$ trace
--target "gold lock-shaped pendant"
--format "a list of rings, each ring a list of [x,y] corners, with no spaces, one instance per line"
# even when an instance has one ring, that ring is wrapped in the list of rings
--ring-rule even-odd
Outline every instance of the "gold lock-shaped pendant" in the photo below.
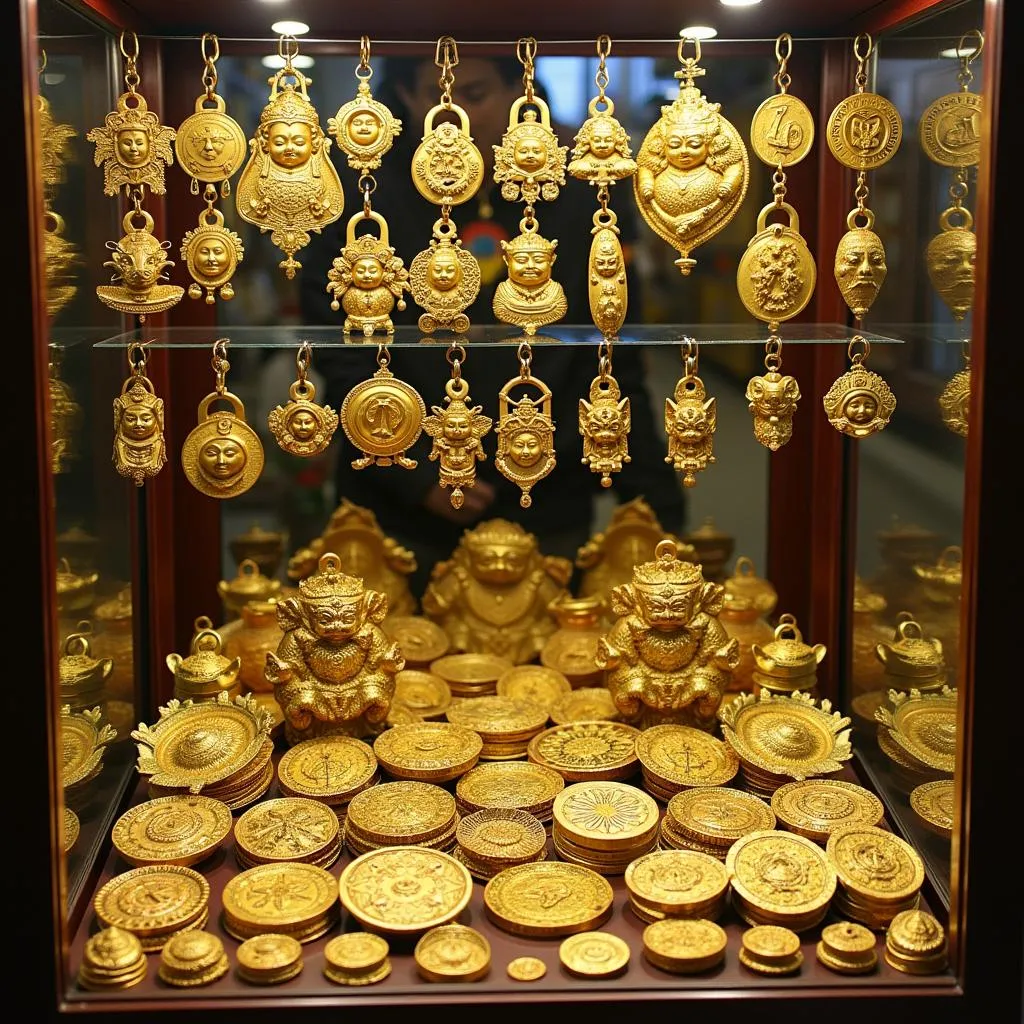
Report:
[[[533,205],[539,199],[551,201],[558,197],[560,185],[564,184],[568,147],[560,145],[551,127],[549,107],[540,97],[521,96],[513,102],[510,109],[508,126],[500,145],[494,145],[494,179],[500,186],[503,199],[513,202],[520,200]]]
[[[187,436],[182,448],[181,459],[184,472],[190,483],[199,491],[209,496],[222,499],[235,497],[249,489],[259,477],[264,463],[263,447],[256,431],[246,422],[243,402],[229,391],[214,391],[201,400],[198,409],[199,423]],[[215,400],[230,403],[231,411],[209,411]]]
[[[424,120],[423,137],[414,154],[412,162],[412,177],[417,190],[434,205],[458,205],[472,199],[482,183],[484,174],[483,157],[469,133],[469,118],[465,110],[456,104],[438,104],[429,110]],[[440,112],[451,112],[459,118],[459,125],[446,121],[435,125],[434,120]]]
[[[198,193],[197,181],[214,184],[224,183],[238,170],[247,154],[246,137],[240,125],[226,113],[224,98],[215,93],[208,97],[204,94],[196,99],[194,113],[185,119],[177,131],[174,141],[175,153],[181,166],[194,180],[194,192]],[[230,190],[226,183],[221,190],[222,196],[227,196]],[[206,102],[213,102],[213,109],[206,107]]]
[[[106,242],[112,258],[102,265],[114,268],[111,285],[96,286],[97,297],[107,306],[120,312],[135,314],[143,322],[147,314],[162,312],[176,305],[185,293],[181,286],[159,283],[166,268],[174,266],[174,262],[166,258],[170,241],[159,241],[153,233],[154,220],[146,210],[130,210],[121,223],[126,233],[118,242]],[[136,227],[133,220],[137,216],[143,219],[143,227]]]

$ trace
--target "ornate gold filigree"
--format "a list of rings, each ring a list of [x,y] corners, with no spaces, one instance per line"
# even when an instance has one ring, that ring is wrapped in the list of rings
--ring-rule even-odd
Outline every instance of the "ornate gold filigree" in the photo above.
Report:
[[[131,478],[137,486],[142,486],[146,478],[155,476],[166,462],[166,444],[164,436],[164,403],[156,394],[151,380],[145,375],[146,361],[144,345],[133,342],[129,349],[128,356],[132,371],[113,403],[114,423],[113,466],[120,475]]]

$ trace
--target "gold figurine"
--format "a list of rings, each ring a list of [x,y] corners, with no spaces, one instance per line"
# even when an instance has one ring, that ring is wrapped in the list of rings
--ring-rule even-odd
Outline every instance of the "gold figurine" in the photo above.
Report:
[[[152,382],[146,375],[146,343],[132,342],[128,350],[128,358],[131,368],[131,376],[124,382],[120,395],[114,399],[114,430],[113,463],[115,469],[120,475],[131,478],[137,486],[142,486],[146,478],[155,476],[166,462],[166,445],[164,435],[164,403],[156,394]]]
[[[793,376],[780,374],[782,341],[774,333],[766,344],[765,366],[767,371],[762,375],[752,377],[748,382],[745,395],[749,403],[748,408],[753,415],[754,435],[758,442],[772,451],[776,451],[791,439],[793,426],[793,417],[801,395],[798,383]]]
[[[851,360],[851,368],[834,382],[822,400],[830,422],[839,431],[852,437],[863,438],[875,433],[887,425],[896,405],[895,397],[884,379],[863,365],[870,352],[870,343],[859,335],[850,340],[848,354]]]
[[[717,426],[716,398],[707,398],[703,382],[697,374],[698,364],[697,343],[689,339],[683,345],[684,375],[676,383],[673,397],[665,400],[665,430],[668,437],[668,453],[664,460],[683,473],[683,486],[691,487],[696,484],[695,472],[702,470],[717,460],[712,453],[713,436]]]
[[[230,365],[227,359],[227,339],[219,339],[214,343],[212,362],[216,375],[215,391],[207,395],[198,406],[199,422],[186,437],[181,454],[182,467],[189,482],[202,493],[215,498],[232,498],[248,490],[258,478],[263,468],[264,452],[258,433],[245,421],[244,406],[237,396],[226,390],[225,378]],[[232,410],[209,411],[213,402],[228,402]]]
[[[558,321],[567,313],[568,305],[562,286],[551,278],[552,266],[556,259],[557,240],[547,240],[538,233],[538,221],[531,215],[520,220],[520,233],[509,242],[502,241],[503,258],[509,277],[497,285],[493,301],[493,311],[498,320],[518,326],[529,336],[534,335],[538,327]]]
[[[242,173],[236,194],[236,209],[242,219],[260,228],[261,232],[271,231],[271,241],[285,253],[286,259],[278,263],[290,280],[302,265],[294,259],[294,253],[309,243],[309,231],[320,232],[322,228],[338,219],[343,211],[344,199],[340,178],[329,156],[331,140],[325,137],[316,111],[308,97],[307,87],[311,80],[293,66],[292,61],[298,52],[297,40],[290,36],[281,36],[278,53],[286,63],[267,81],[271,86],[269,101],[261,113],[259,125],[249,144],[250,158]]]
[[[737,129],[720,114],[720,104],[708,102],[693,81],[707,72],[698,66],[701,58],[700,40],[694,40],[695,57],[683,58],[685,38],[678,42],[677,55],[682,67],[674,73],[680,79],[679,94],[672,103],[661,107],[661,117],[646,135],[637,156],[638,171],[634,179],[634,191],[639,210],[651,229],[682,254],[676,262],[682,274],[688,275],[697,262],[689,256],[691,251],[721,230],[736,213],[746,193],[749,180],[749,164],[746,149]]]
[[[452,487],[450,501],[453,508],[462,508],[464,501],[464,488],[474,487],[476,479],[476,462],[485,460],[481,439],[492,429],[493,419],[482,414],[482,406],[471,406],[468,383],[461,377],[461,367],[466,355],[462,345],[452,345],[447,355],[452,371],[451,379],[446,383],[445,407],[433,406],[431,415],[424,420],[423,429],[434,439],[429,456],[430,461],[439,461],[439,483],[442,488]]]
[[[469,330],[470,322],[464,310],[474,302],[479,292],[481,281],[480,265],[475,257],[462,247],[454,222],[449,218],[447,206],[442,206],[442,216],[433,225],[433,236],[427,249],[423,250],[414,257],[409,268],[410,289],[415,303],[426,310],[418,319],[419,329],[428,335],[439,329],[449,329],[460,333]]]
[[[971,381],[969,342],[963,343],[964,368],[956,372],[946,385],[938,399],[941,415],[944,423],[949,430],[964,437],[968,434]]]
[[[611,346],[603,340],[599,347],[599,375],[592,380],[588,399],[579,399],[579,431],[583,438],[583,456],[580,462],[589,466],[592,472],[601,474],[601,487],[611,487],[611,473],[622,469],[623,464],[632,461],[628,451],[628,436],[631,424],[630,401],[628,397],[622,399],[620,387],[612,374]]]
[[[284,406],[278,405],[268,415],[268,425],[281,448],[292,454],[307,457],[321,454],[328,446],[339,423],[338,414],[328,406],[322,406],[314,402],[316,391],[314,384],[306,377],[312,360],[312,346],[307,342],[303,342],[296,357],[297,379],[289,388],[290,401]]]
[[[244,258],[244,248],[240,235],[224,227],[224,215],[211,205],[200,213],[198,226],[184,234],[180,251],[193,282],[188,289],[189,298],[196,299],[205,296],[206,304],[214,304],[216,291],[224,301],[234,297],[234,289],[230,281],[238,265]]]

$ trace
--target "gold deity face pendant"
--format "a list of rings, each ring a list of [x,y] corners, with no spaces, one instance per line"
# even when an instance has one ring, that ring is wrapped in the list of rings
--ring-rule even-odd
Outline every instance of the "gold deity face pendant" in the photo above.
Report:
[[[164,401],[156,396],[152,382],[139,369],[123,383],[121,394],[113,401],[114,422],[113,466],[120,475],[132,479],[136,486],[142,486],[146,478],[155,476],[166,462],[166,448],[164,434]]]
[[[259,436],[246,421],[244,406],[238,397],[228,391],[217,391],[206,396],[198,406],[198,425],[186,437],[181,454],[182,467],[189,482],[199,491],[211,497],[223,499],[232,498],[248,490],[258,479],[264,465],[264,452]],[[218,401],[228,402],[231,410],[210,411],[210,406]]]
[[[428,459],[439,462],[439,483],[442,488],[451,488],[450,501],[453,508],[461,508],[464,503],[464,490],[474,486],[476,481],[476,462],[486,459],[481,440],[492,428],[493,420],[482,414],[482,406],[473,406],[470,401],[468,383],[461,376],[450,379],[446,384],[445,407],[432,406],[432,414],[424,419],[423,428],[434,441]]]
[[[469,329],[470,321],[464,310],[474,302],[479,292],[481,281],[480,265],[474,256],[463,248],[453,221],[440,219],[433,224],[433,237],[428,247],[413,258],[409,268],[410,289],[414,302],[425,310],[418,320],[419,329],[427,335],[441,328],[463,333]]]
[[[927,271],[932,284],[949,309],[954,319],[960,322],[972,308],[974,295],[977,240],[972,228],[973,218],[965,206],[947,208],[940,217],[940,233],[932,238],[928,244],[925,255]],[[952,218],[959,213],[963,221],[958,225],[952,224]]]
[[[193,180],[193,193],[198,194],[198,182],[222,185],[221,195],[225,197],[230,194],[228,179],[238,170],[246,156],[247,146],[244,132],[239,124],[227,114],[224,98],[215,93],[197,97],[194,113],[185,119],[175,134],[174,147],[180,165]]]
[[[235,295],[230,280],[239,264],[244,259],[244,248],[240,236],[225,227],[223,214],[212,206],[200,213],[198,227],[185,233],[181,247],[181,255],[193,280],[188,289],[188,296],[193,299],[204,297],[207,304],[215,303],[215,291],[223,300],[230,300]]]
[[[422,196],[435,205],[458,205],[467,201],[475,195],[483,181],[484,167],[482,154],[473,142],[468,115],[464,109],[455,104],[438,104],[429,110],[424,120],[423,137],[412,158],[412,180]],[[443,112],[454,114],[458,119],[458,125],[445,120],[435,125],[436,117]]]
[[[590,386],[589,400],[579,399],[579,432],[583,438],[582,464],[589,466],[592,472],[601,474],[601,486],[611,487],[611,473],[621,470],[624,464],[632,461],[628,451],[628,437],[631,425],[630,400],[622,397],[618,382],[609,373],[594,378]]]
[[[776,451],[791,439],[793,427],[793,417],[801,396],[796,378],[781,374],[777,370],[769,369],[765,374],[749,379],[745,395],[749,403],[748,408],[753,416],[754,435],[758,442],[772,451]]]
[[[607,186],[632,175],[636,172],[637,164],[632,155],[629,136],[614,115],[614,103],[606,96],[593,98],[588,105],[588,115],[574,139],[575,144],[567,170],[570,175],[598,186]]]
[[[535,96],[530,99],[524,96],[516,99],[510,109],[508,126],[500,145],[494,145],[494,181],[501,185],[501,194],[504,199],[513,202],[520,200],[532,205],[540,199],[551,201],[558,197],[560,185],[564,184],[568,146],[558,146],[558,140],[551,127],[549,108],[543,100]]]
[[[493,310],[497,319],[520,327],[526,335],[534,335],[538,327],[555,322],[565,316],[568,306],[562,286],[551,278],[557,240],[547,240],[539,234],[536,220],[524,218],[520,223],[520,234],[508,242],[502,241],[503,258],[508,274],[508,279],[498,283],[492,303]]]
[[[668,453],[664,460],[683,473],[683,486],[692,487],[696,482],[695,473],[704,469],[716,460],[712,452],[714,434],[717,424],[716,398],[707,398],[702,380],[694,374],[686,374],[676,382],[673,398],[666,399],[664,424],[668,440]]]
[[[938,402],[944,424],[950,431],[964,437],[968,435],[971,380],[969,367],[956,372],[950,380],[939,397]]]
[[[506,383],[499,394],[499,419],[497,428],[498,444],[495,465],[499,472],[521,489],[520,506],[527,509],[532,504],[531,489],[555,468],[554,434],[555,426],[551,414],[551,392],[544,382],[528,374],[516,377]],[[511,391],[518,386],[534,387],[540,394],[539,400],[524,394],[517,400],[512,398]]]
[[[85,137],[96,145],[94,158],[96,166],[104,166],[104,194],[117,195],[123,186],[147,186],[156,194],[165,194],[165,167],[173,163],[174,155],[172,145],[176,134],[174,129],[160,124],[158,116],[149,110],[144,97],[136,91],[130,91],[118,97],[115,111],[107,114],[103,126],[91,129]]]
[[[315,402],[316,390],[312,382],[306,379],[301,379],[292,383],[289,390],[290,401],[283,406],[279,405],[268,414],[268,426],[282,450],[298,456],[309,457],[321,454],[328,446],[338,425],[339,417],[329,406],[321,406]]]
[[[373,211],[361,211],[348,221],[345,247],[328,272],[327,292],[332,296],[331,306],[333,310],[344,309],[346,316],[343,326],[345,332],[360,332],[367,337],[379,330],[393,335],[394,327],[390,314],[395,306],[400,310],[407,308],[402,293],[410,289],[409,272],[390,245],[387,223],[381,215]],[[378,224],[379,237],[366,233],[356,237],[356,226],[368,221]]]
[[[357,69],[358,84],[356,97],[341,106],[334,117],[328,118],[328,131],[336,139],[339,149],[345,153],[350,167],[360,171],[369,171],[380,167],[382,158],[392,147],[395,139],[402,129],[402,121],[394,117],[387,106],[372,97],[369,85],[369,73],[363,78]]]
[[[614,212],[610,210],[599,210],[594,213],[592,233],[593,237],[588,263],[588,293],[591,316],[595,325],[606,338],[617,335],[625,320],[627,307],[627,287],[624,258],[621,246]]]
[[[851,437],[864,438],[878,432],[888,424],[896,405],[895,396],[885,380],[859,363],[855,363],[850,370],[837,379],[823,398],[824,407],[830,423],[839,431]]]
[[[97,295],[104,304],[120,312],[136,314],[143,322],[146,315],[166,310],[177,304],[184,294],[184,287],[159,283],[164,274],[164,269],[175,265],[166,256],[171,242],[157,240],[152,232],[154,225],[153,217],[144,210],[132,210],[123,218],[122,225],[126,233],[118,242],[108,242],[107,247],[111,252],[111,259],[102,264],[113,268],[112,284],[95,288]],[[136,216],[144,219],[142,228],[133,226]]]
[[[866,315],[878,294],[887,274],[886,254],[881,238],[873,231],[874,217],[870,210],[855,209],[848,214],[847,223],[849,230],[841,238],[837,247],[834,266],[835,279],[843,297],[854,316],[860,319]],[[857,218],[862,214],[866,220],[866,226],[857,226]]]

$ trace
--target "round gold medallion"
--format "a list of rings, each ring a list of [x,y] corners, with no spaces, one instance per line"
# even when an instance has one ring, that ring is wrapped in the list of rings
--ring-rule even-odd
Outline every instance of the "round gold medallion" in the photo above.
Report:
[[[863,925],[848,921],[840,921],[825,927],[816,948],[816,954],[819,961],[831,970],[844,974],[859,974],[871,972],[877,966],[876,939],[872,931]]]
[[[77,841],[80,831],[80,823],[78,818],[74,811],[69,808],[65,808],[63,814],[62,849],[64,853],[69,853]]]
[[[195,987],[211,983],[227,973],[230,963],[220,939],[211,933],[199,930],[181,932],[173,936],[163,947],[160,954],[159,977],[168,984],[178,987]]]
[[[257,983],[271,984],[285,981],[301,972],[303,965],[301,944],[291,936],[283,934],[268,933],[252,937],[242,942],[236,953],[239,974],[245,980]]]
[[[981,138],[981,98],[979,94],[964,91],[945,95],[937,99],[924,111],[919,122],[919,136],[922,147],[929,158],[940,165],[957,168],[975,166],[979,163]]]
[[[426,408],[422,397],[412,386],[394,376],[384,365],[372,377],[357,384],[346,396],[339,411],[343,429],[350,442],[367,457],[356,461],[360,466],[374,463],[387,466],[393,463],[416,462],[404,458],[405,451],[412,446],[421,434]]]
[[[668,918],[648,925],[643,932],[644,955],[651,962],[662,969],[676,973],[693,973],[711,968],[716,965],[724,958],[727,945],[727,936],[724,930],[712,921],[701,919],[691,920]]]
[[[154,865],[135,868],[112,878],[96,894],[93,905],[97,918],[104,927],[115,926],[131,932],[140,938],[172,932],[184,928],[198,919],[207,908],[210,894],[210,886],[202,875],[188,867],[172,865]]]
[[[640,735],[640,730],[619,722],[587,721],[549,728],[532,739],[528,748],[528,760],[554,769],[568,781],[581,781],[589,779],[601,779],[610,780],[626,778],[635,773],[637,768],[636,742]]]
[[[875,93],[861,92],[847,97],[834,108],[829,118],[826,137],[830,150],[839,162],[850,169],[861,171],[877,169],[889,161],[898,149],[902,135],[902,123],[898,110],[890,101]]]
[[[408,615],[406,616],[388,616],[381,625],[384,632],[399,645],[408,665],[427,665],[445,655],[450,646],[450,641],[443,629],[431,620],[421,616]]]
[[[466,699],[449,708],[447,715],[448,721],[488,736],[518,736],[523,733],[532,734],[543,728],[548,718],[546,709],[530,702],[498,696],[483,696]]]
[[[228,880],[222,892],[222,901],[229,932],[247,931],[256,932],[302,932],[302,939],[309,941],[326,931],[338,899],[337,882],[326,869],[310,864],[290,862],[259,865],[241,872]],[[303,928],[323,924],[323,930],[306,936]]]
[[[622,848],[640,846],[657,832],[659,821],[658,804],[646,793],[632,786],[615,782],[599,781],[578,783],[567,787],[555,799],[553,807],[554,820],[564,836],[593,850],[618,850]]]
[[[318,864],[325,855],[332,861],[331,855],[340,840],[338,817],[330,807],[319,801],[303,797],[285,797],[261,802],[243,813],[235,824],[236,855],[252,862],[298,862],[316,859]]]
[[[433,205],[456,205],[466,202],[475,195],[483,181],[484,169],[483,157],[471,138],[469,117],[465,110],[456,104],[434,106],[425,116],[423,136],[412,157],[412,177],[417,190]],[[458,125],[447,120],[434,124],[435,118],[442,113],[452,113],[459,119]]]
[[[199,862],[214,852],[232,829],[231,811],[223,801],[199,795],[186,795],[160,797],[132,807],[115,822],[111,835],[112,843],[124,860],[136,866],[151,864],[173,864],[185,866]]]
[[[749,833],[774,829],[777,820],[770,807],[763,800],[746,792],[720,787],[701,787],[684,791],[672,797],[668,805],[666,817],[684,833],[706,843],[729,844]]]
[[[520,809],[543,816],[544,809],[549,812],[554,799],[565,788],[564,778],[552,769],[528,762],[505,762],[479,765],[460,778],[456,786],[456,795],[459,801],[469,809],[499,808]]]
[[[509,977],[514,980],[527,982],[542,979],[546,973],[547,969],[545,962],[536,957],[525,956],[516,958],[509,962],[506,969]]]
[[[441,716],[446,712],[451,703],[452,696],[449,686],[441,677],[428,672],[411,669],[405,669],[398,672],[395,677],[395,692],[391,706],[400,705],[421,718],[429,719]]]
[[[687,726],[667,724],[652,727],[641,732],[636,741],[636,753],[645,771],[672,785],[693,787],[726,785],[736,776],[740,762],[731,747],[701,730]]]
[[[442,782],[457,778],[475,765],[482,749],[482,741],[476,732],[450,722],[418,722],[395,726],[380,734],[374,742],[374,752],[381,766],[393,777],[405,779],[418,779]]]
[[[247,140],[242,129],[236,121],[226,113],[226,104],[222,97],[215,93],[208,97],[204,94],[196,100],[194,113],[184,120],[174,136],[174,150],[180,165],[187,174],[201,182],[218,183],[229,179],[242,164],[248,152]],[[204,105],[211,100],[215,105],[212,110]]]
[[[194,488],[211,497],[225,499],[235,497],[251,488],[262,472],[264,461],[264,450],[258,434],[246,421],[244,407],[240,399],[230,392],[213,393],[206,396],[199,406],[199,422],[186,437],[181,449],[181,463],[185,475]],[[229,402],[232,411],[209,411],[213,402]]]
[[[559,948],[559,958],[562,965],[570,974],[590,978],[615,976],[626,970],[630,957],[629,945],[618,936],[603,931],[590,931],[573,935],[563,941]]]
[[[951,836],[954,823],[955,800],[954,793],[954,779],[942,779],[925,783],[914,788],[910,794],[910,806],[920,821],[929,829],[947,838]]]
[[[372,784],[377,775],[377,761],[372,749],[367,743],[350,737],[330,736],[301,741],[283,754],[277,766],[277,771],[280,789],[284,795],[309,797],[328,803],[339,802]]]
[[[826,779],[810,779],[782,785],[771,797],[771,807],[778,820],[787,829],[821,843],[826,842],[833,831],[849,826],[861,824],[876,826],[883,818],[884,808],[881,802],[874,794],[858,785],[840,780]]]
[[[394,846],[413,837],[417,842],[436,837],[455,824],[456,806],[454,797],[439,786],[420,781],[402,781],[381,784],[366,790],[354,797],[348,807],[347,826],[355,829],[371,841]]]
[[[461,819],[456,830],[456,837],[460,847],[474,858],[482,860],[528,860],[540,856],[545,847],[547,837],[544,827],[536,817],[526,811],[502,808],[488,808],[471,813]]]
[[[451,982],[455,981],[468,982],[477,981],[489,972],[491,960],[491,949],[487,938],[473,928],[457,924],[448,924],[431,929],[420,938],[414,949],[414,958],[420,975],[428,981]]]
[[[803,961],[803,956],[798,935],[789,928],[772,925],[757,925],[743,932],[741,948],[738,955],[739,961],[751,970],[764,975],[782,975],[792,973],[799,969]]]
[[[576,689],[559,699],[549,710],[551,720],[558,726],[583,721],[598,721],[602,720],[613,721],[619,718],[619,712],[608,689],[603,687],[584,687]]]
[[[684,911],[688,908],[712,903],[724,895],[729,883],[727,870],[721,861],[712,856],[694,851],[680,850],[660,850],[641,856],[628,865],[623,879],[631,895],[642,903],[645,909],[654,909],[670,914]]]
[[[430,663],[430,671],[442,678],[454,688],[471,687],[480,687],[488,685],[495,685],[499,677],[515,666],[509,659],[485,653],[461,653],[447,655]]]
[[[828,840],[826,852],[837,876],[845,888],[855,894],[889,902],[907,899],[913,896],[920,890],[925,878],[924,864],[920,856],[909,843],[890,832],[878,827],[852,826],[833,833]]]
[[[385,939],[380,936],[365,932],[349,932],[332,938],[324,948],[325,963],[336,970],[352,972],[373,972],[383,964],[389,953],[389,945]]]
[[[805,104],[798,98],[788,93],[770,96],[759,106],[754,115],[750,131],[751,147],[760,160],[772,167],[787,167],[795,165],[805,158],[812,148],[814,137],[814,118]]]
[[[571,684],[561,672],[543,666],[527,664],[515,667],[502,675],[497,682],[497,692],[499,696],[524,701],[538,705],[550,713],[551,708],[564,696],[572,692]]]

